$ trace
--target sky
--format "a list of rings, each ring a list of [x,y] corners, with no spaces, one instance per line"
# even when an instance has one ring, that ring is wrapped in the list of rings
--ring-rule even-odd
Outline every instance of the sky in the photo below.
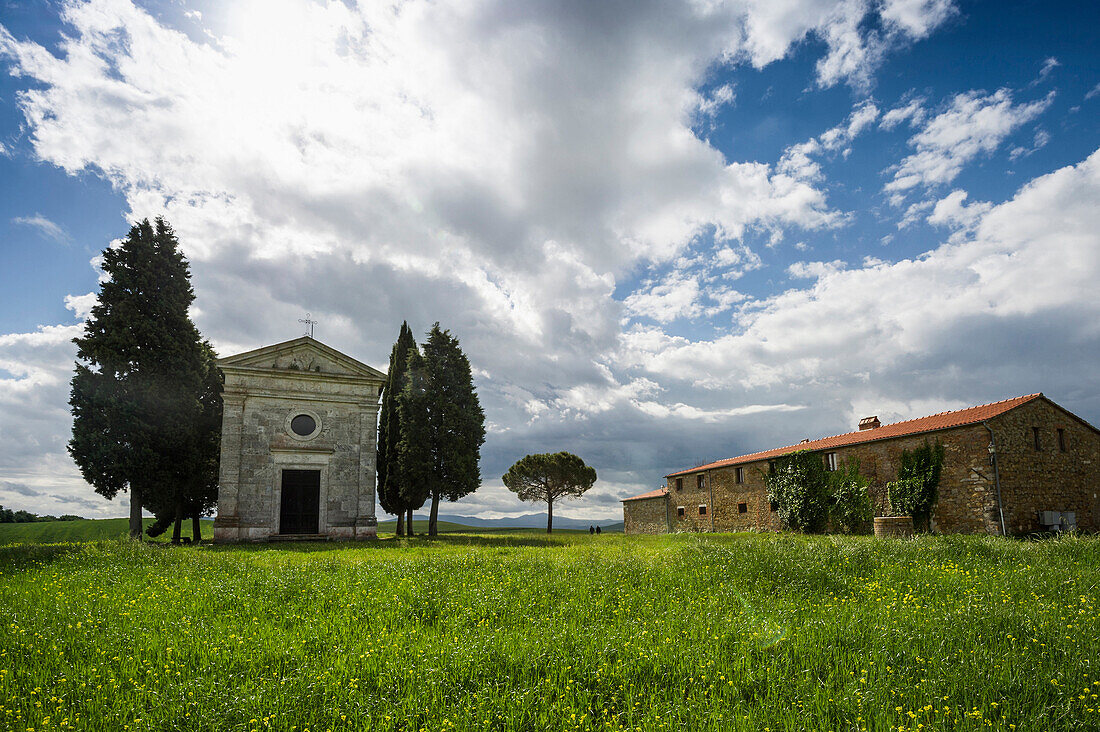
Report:
[[[622,520],[620,499],[659,487],[666,473],[704,462],[855,429],[859,418],[875,414],[885,423],[1040,391],[1095,425],[1100,419],[1100,5],[1075,2],[919,0],[625,2],[468,0],[365,2],[55,0],[0,2],[0,504],[35,511],[101,517],[127,515],[126,496],[104,500],[87,485],[65,450],[72,426],[67,404],[77,336],[98,290],[97,257],[137,219],[165,215],[192,265],[195,323],[223,356],[297,337],[308,311],[321,341],[383,370],[403,319],[420,335],[438,321],[457,337],[470,360],[487,421],[480,489],[442,512],[496,517],[542,510],[509,494],[499,477],[524,454],[568,450],[595,467],[600,479],[585,496],[555,507],[556,514],[603,521]]]

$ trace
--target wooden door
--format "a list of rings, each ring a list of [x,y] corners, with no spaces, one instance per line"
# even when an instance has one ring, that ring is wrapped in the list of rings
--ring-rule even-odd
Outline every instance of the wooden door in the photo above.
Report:
[[[317,534],[319,529],[319,502],[320,470],[291,470],[282,470],[282,485],[280,527],[280,534]]]

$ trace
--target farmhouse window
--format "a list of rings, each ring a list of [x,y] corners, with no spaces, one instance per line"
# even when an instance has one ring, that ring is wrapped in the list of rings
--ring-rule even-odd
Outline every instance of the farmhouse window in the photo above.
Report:
[[[775,501],[771,501],[770,504],[770,508],[771,512],[776,512],[778,509],[778,503]]]
[[[1066,452],[1065,432],[1063,428],[1057,428],[1057,432],[1059,449],[1062,452]]]
[[[702,504],[698,506],[699,514],[700,515],[706,515],[707,513],[707,506]]]
[[[825,467],[827,471],[837,471],[837,460],[835,452],[830,452],[825,454],[824,461],[825,459]]]
[[[1032,427],[1033,434],[1034,448],[1035,451],[1041,451],[1040,435],[1040,431],[1039,427]]]
[[[735,471],[736,479],[736,483],[740,484],[744,483],[744,467],[737,467]]]
[[[683,479],[681,478],[676,478],[675,481],[675,489],[678,491],[682,491],[683,487]]]
[[[681,518],[685,517],[685,507],[683,506],[678,506],[677,509],[677,516]]]
[[[738,512],[739,514],[743,514],[747,513],[748,508],[747,507],[747,503],[739,503],[738,506]]]
[[[701,490],[705,488],[705,473],[701,473],[697,475],[697,488]]]

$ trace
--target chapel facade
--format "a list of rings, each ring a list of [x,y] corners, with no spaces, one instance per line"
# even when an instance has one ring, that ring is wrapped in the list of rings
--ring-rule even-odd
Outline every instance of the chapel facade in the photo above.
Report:
[[[938,441],[946,448],[937,501],[932,518],[932,530],[943,533],[1020,534],[1042,530],[1050,513],[1073,514],[1078,529],[1100,531],[1100,430],[1039,393],[882,426],[876,416],[862,419],[857,431],[722,460],[668,474],[662,488],[623,500],[626,534],[702,531],[780,530],[781,526],[773,505],[769,502],[765,479],[771,460],[803,449],[818,453],[829,471],[853,458],[858,462],[861,474],[868,478],[875,516],[891,515],[885,484],[896,479],[902,451]]]
[[[214,527],[215,542],[309,539],[366,539],[376,537],[375,484],[377,421],[380,394],[387,375],[308,336],[219,359],[224,382],[218,509]]]

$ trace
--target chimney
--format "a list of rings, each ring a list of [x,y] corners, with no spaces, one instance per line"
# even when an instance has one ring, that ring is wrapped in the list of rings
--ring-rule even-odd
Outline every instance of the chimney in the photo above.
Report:
[[[877,416],[869,416],[871,417],[866,417],[860,420],[858,427],[860,431],[878,428],[881,424]]]

